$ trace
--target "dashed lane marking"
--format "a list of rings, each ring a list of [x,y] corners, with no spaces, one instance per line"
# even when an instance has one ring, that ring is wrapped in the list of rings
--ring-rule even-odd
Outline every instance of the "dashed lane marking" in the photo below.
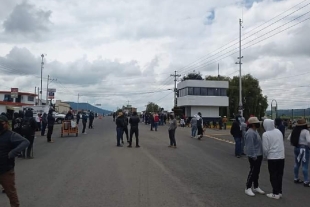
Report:
[[[230,143],[228,144],[233,144],[234,146],[235,142],[234,141],[226,140],[228,139],[219,138],[209,135],[203,135],[206,137],[217,140],[223,142]]]

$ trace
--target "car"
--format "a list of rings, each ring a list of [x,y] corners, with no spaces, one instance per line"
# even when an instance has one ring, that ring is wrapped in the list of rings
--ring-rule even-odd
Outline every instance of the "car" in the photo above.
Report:
[[[66,115],[65,114],[61,114],[56,112],[54,113],[53,114],[53,115],[55,119],[56,123],[61,124],[64,120]]]

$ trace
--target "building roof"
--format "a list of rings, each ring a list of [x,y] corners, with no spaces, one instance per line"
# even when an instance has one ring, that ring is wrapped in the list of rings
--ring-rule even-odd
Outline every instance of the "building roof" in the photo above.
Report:
[[[17,103],[14,102],[0,101],[0,105],[13,106],[20,106],[18,107],[25,106],[33,106],[33,104],[18,103],[16,102]]]
[[[24,95],[33,96],[37,96],[37,94],[25,92],[18,92],[19,95]],[[11,94],[11,91],[0,91],[0,94]]]

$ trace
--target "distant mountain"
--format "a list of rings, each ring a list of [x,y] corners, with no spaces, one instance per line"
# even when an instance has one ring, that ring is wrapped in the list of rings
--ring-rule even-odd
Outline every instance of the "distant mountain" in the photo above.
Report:
[[[292,115],[295,116],[310,116],[310,108],[306,108],[308,109],[281,109],[277,110],[278,116],[281,116],[292,117]],[[266,115],[271,115],[271,111],[269,110],[270,111],[266,111]]]
[[[68,103],[73,110],[78,110],[76,109],[81,110],[90,110],[96,113],[103,114],[108,114],[112,113],[111,111],[99,108],[88,103],[83,103],[69,102],[65,102]]]

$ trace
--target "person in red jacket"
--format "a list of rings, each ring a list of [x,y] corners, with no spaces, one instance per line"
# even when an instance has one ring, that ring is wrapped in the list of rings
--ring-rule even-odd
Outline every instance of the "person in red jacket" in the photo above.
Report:
[[[157,131],[159,120],[159,116],[156,112],[154,115],[154,125],[155,131]]]

